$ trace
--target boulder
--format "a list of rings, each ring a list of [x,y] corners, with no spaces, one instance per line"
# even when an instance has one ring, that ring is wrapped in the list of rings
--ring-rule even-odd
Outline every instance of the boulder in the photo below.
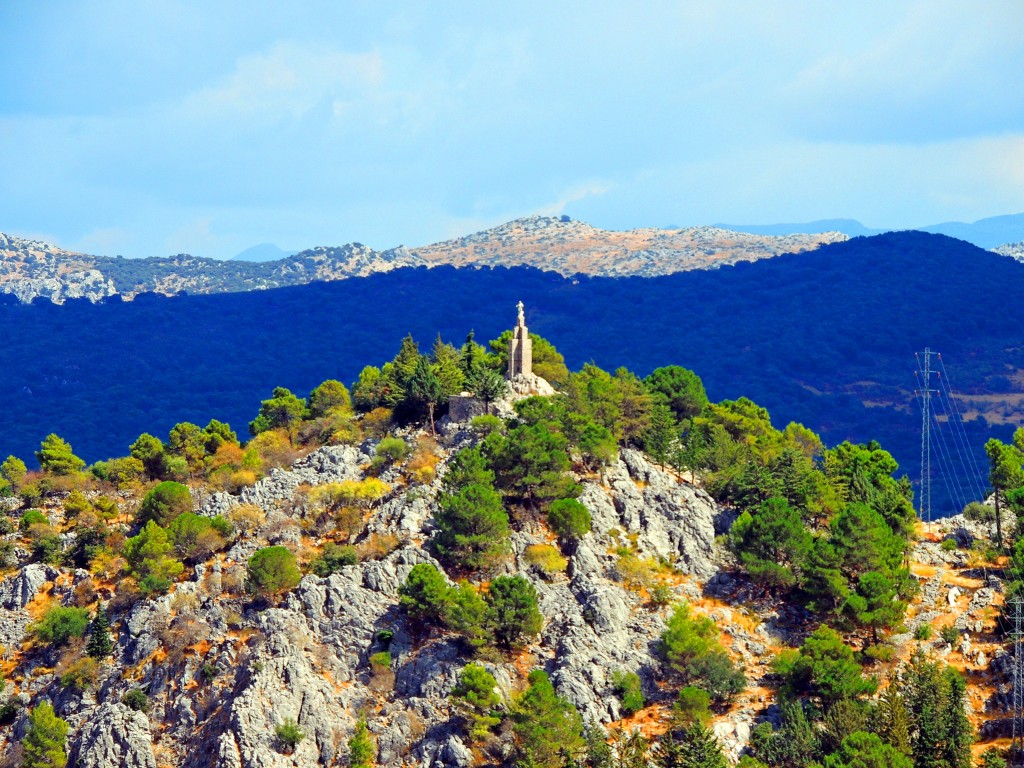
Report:
[[[40,563],[32,563],[25,566],[16,574],[4,580],[0,585],[0,607],[9,610],[18,610],[25,607],[36,595],[45,584],[57,578],[59,572],[51,566]]]

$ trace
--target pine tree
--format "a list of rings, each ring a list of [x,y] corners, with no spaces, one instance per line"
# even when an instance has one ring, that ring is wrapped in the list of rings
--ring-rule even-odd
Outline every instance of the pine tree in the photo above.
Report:
[[[56,715],[51,704],[47,702],[36,706],[29,715],[29,729],[23,740],[24,755],[22,763],[23,768],[63,768],[67,760],[65,742],[68,729],[68,723]]]
[[[394,380],[400,389],[404,390],[407,386],[415,371],[421,357],[418,346],[410,334],[403,338],[399,352],[391,363]]]
[[[585,748],[582,719],[573,704],[557,694],[546,673],[541,670],[532,670],[528,676],[529,686],[516,703],[512,713],[513,730],[516,740],[516,749],[524,764],[544,768],[560,768],[581,754]]]
[[[97,614],[90,626],[90,638],[86,648],[87,653],[91,658],[100,659],[108,657],[113,653],[114,645],[111,637],[109,620],[102,605],[98,609]]]
[[[358,720],[353,736],[348,741],[350,768],[370,768],[373,764],[373,759],[375,750],[372,738],[369,733],[365,717],[365,715]]]
[[[459,362],[467,387],[475,380],[484,365],[485,347],[475,342],[475,332],[471,330],[467,336],[466,340],[459,353]]]

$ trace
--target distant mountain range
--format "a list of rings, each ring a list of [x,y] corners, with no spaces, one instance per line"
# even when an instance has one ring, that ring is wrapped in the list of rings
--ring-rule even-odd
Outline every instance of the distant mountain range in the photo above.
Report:
[[[1024,292],[1024,264],[940,235],[907,231],[828,244],[813,252],[646,278],[564,277],[530,268],[402,268],[361,278],[263,291],[175,297],[144,295],[132,302],[71,300],[61,307],[44,300],[26,306],[12,297],[0,298],[0,326],[8,330],[0,352],[0,388],[7,396],[0,417],[0,457],[12,453],[28,460],[44,435],[56,430],[90,461],[123,454],[141,431],[154,430],[162,436],[178,421],[227,420],[242,433],[274,386],[286,386],[303,396],[327,377],[352,383],[362,366],[390,360],[408,332],[426,349],[437,335],[458,345],[472,328],[480,341],[498,337],[515,319],[515,301],[525,302],[530,329],[553,341],[574,369],[590,360],[609,370],[623,364],[643,376],[656,365],[681,364],[698,372],[714,400],[747,396],[769,409],[777,425],[799,419],[829,441],[879,439],[915,479],[920,455],[919,410],[914,399],[914,353],[928,346],[942,352],[966,417],[971,444],[979,452],[989,434],[1007,439],[1014,426],[1024,424],[1024,332],[1006,316]]]
[[[745,234],[711,227],[695,227],[676,230],[644,229],[621,232],[603,230],[563,217],[528,217],[461,238],[417,248],[399,247],[379,252],[357,243],[336,247],[318,247],[273,260],[260,260],[283,252],[271,243],[257,246],[228,261],[201,258],[183,254],[142,259],[127,259],[74,253],[47,244],[0,234],[0,292],[12,293],[25,303],[41,296],[58,304],[75,297],[97,301],[117,294],[129,300],[144,292],[174,295],[182,292],[202,294],[260,290],[356,277],[412,266],[530,266],[566,275],[649,276],[714,267],[818,248],[821,244],[846,240],[846,235],[832,233],[773,236]]]
[[[985,249],[995,249],[999,246],[1024,241],[1024,213],[986,218],[971,223],[949,222],[913,228],[913,230],[945,235],[966,241]],[[890,230],[869,228],[854,219],[826,219],[811,222],[762,225],[738,225],[720,224],[715,226],[733,231],[766,235],[778,235],[796,233],[811,234],[829,232],[840,232],[850,237],[867,236],[883,233]]]
[[[707,269],[817,249],[823,245],[879,233],[851,219],[831,219],[801,224],[710,226],[667,229],[651,228],[622,231],[603,230],[567,217],[533,216],[515,220],[481,232],[430,245],[377,251],[359,243],[287,253],[270,242],[251,247],[229,261],[182,255],[141,259],[86,255],[0,233],[0,293],[11,293],[26,303],[41,297],[58,304],[75,297],[98,301],[117,295],[129,300],[142,293],[175,294],[204,294],[253,291],[366,276],[403,267],[470,266],[529,266],[567,276],[648,277]],[[922,228],[926,231],[954,236],[1018,259],[1024,258],[1024,214],[989,218],[971,224],[949,223]]]
[[[298,252],[288,252],[271,243],[262,243],[246,249],[229,260],[234,261],[259,262],[275,261],[285,259],[296,254]]]

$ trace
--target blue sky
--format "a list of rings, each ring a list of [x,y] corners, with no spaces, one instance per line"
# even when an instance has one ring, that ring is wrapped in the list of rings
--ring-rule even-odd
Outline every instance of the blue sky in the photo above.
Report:
[[[0,5],[0,230],[92,253],[149,256],[183,252],[225,258],[262,241],[292,249],[357,241],[379,248],[429,243],[535,213],[566,214],[606,228],[858,218],[867,226],[900,228],[1024,211],[1024,39],[1018,2],[662,2],[626,3],[336,2],[43,2],[8,0]]]

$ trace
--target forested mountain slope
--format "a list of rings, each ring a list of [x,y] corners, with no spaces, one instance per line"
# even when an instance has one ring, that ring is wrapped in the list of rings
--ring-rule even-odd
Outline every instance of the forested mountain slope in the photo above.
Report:
[[[472,326],[483,342],[511,325],[516,300],[524,301],[531,330],[551,340],[573,366],[592,360],[602,366],[624,365],[642,375],[661,364],[678,363],[698,371],[713,399],[749,396],[782,420],[801,420],[830,441],[882,439],[913,478],[919,452],[919,415],[913,399],[914,353],[928,346],[941,352],[958,388],[968,396],[970,411],[986,417],[967,424],[976,445],[992,430],[1005,437],[1011,423],[1020,423],[1024,388],[1024,336],[1013,316],[1024,286],[1024,265],[936,234],[898,233],[834,244],[816,251],[718,269],[650,278],[567,278],[530,269],[406,269],[360,279],[262,292],[214,296],[142,297],[131,303],[72,301],[61,307],[45,302],[0,305],[0,324],[9,331],[0,351],[0,384],[7,397],[0,434],[0,452],[29,456],[43,435],[57,430],[91,461],[120,453],[143,429],[165,431],[182,419],[202,424],[215,417],[243,428],[272,387],[280,384],[303,394],[328,376],[351,382],[363,366],[409,332],[426,347],[438,333],[458,345]]]

